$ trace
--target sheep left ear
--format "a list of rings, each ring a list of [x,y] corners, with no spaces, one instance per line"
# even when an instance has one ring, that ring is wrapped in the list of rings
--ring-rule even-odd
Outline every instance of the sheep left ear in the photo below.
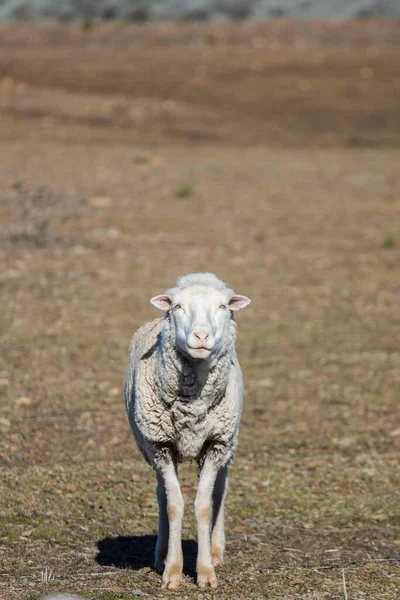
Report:
[[[251,301],[248,297],[240,295],[234,295],[229,299],[228,308],[231,310],[235,311],[243,308],[247,306]]]
[[[162,294],[151,298],[150,303],[161,310],[166,311],[167,311],[171,308],[172,304],[172,296],[171,296],[167,294]]]

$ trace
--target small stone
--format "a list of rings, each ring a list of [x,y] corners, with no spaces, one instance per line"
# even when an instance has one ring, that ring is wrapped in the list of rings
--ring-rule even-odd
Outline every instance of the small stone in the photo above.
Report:
[[[369,477],[373,477],[375,476],[377,472],[375,468],[371,467],[367,467],[367,468],[362,469],[362,473]]]
[[[7,429],[10,427],[11,423],[12,422],[8,419],[4,417],[1,417],[0,420],[0,427],[4,428],[2,429]]]
[[[23,531],[21,535],[24,537],[30,537],[32,535],[33,531],[33,529],[30,529]]]
[[[148,565],[146,568],[145,566],[142,570],[142,572],[146,574],[151,572],[151,569]]]
[[[266,378],[267,379],[263,379],[258,382],[260,387],[269,388],[273,387],[274,384],[272,379]]]
[[[101,229],[103,228],[98,228],[94,229],[91,231],[91,235],[96,238],[105,239],[115,239],[119,237],[121,233],[119,229],[114,227],[110,227],[112,228]]]
[[[338,439],[337,443],[339,447],[344,448],[349,448],[354,442],[355,441],[351,438],[343,438],[339,440]]]
[[[374,513],[376,514],[372,515],[372,519],[376,521],[380,522],[388,520],[388,516],[386,514],[380,513]]]
[[[396,429],[390,432],[390,436],[393,437],[395,437],[400,436],[400,428],[396,428]]]
[[[242,525],[237,525],[231,530],[234,532],[242,533],[246,531],[246,527]]]
[[[290,373],[289,376],[292,379],[300,378],[301,379],[312,377],[313,374],[312,371],[308,370],[301,370],[299,371]]]
[[[89,201],[91,205],[98,207],[108,207],[112,206],[113,202],[113,201],[110,197],[106,196],[95,196],[89,199]]]
[[[360,69],[360,71],[361,77],[364,79],[372,79],[374,74],[372,69],[369,67],[364,67]]]
[[[312,377],[313,374],[312,371],[308,370],[300,370],[298,373],[298,377],[301,378],[307,378]]]
[[[114,387],[110,389],[108,393],[109,395],[110,396],[115,397],[120,395],[121,393],[121,391],[119,387]]]
[[[76,245],[71,248],[72,254],[79,256],[84,254],[88,251],[87,250],[84,246],[78,245]]]

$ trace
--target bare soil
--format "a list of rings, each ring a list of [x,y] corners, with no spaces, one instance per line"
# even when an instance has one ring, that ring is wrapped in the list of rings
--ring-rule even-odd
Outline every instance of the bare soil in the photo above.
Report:
[[[400,290],[400,23],[370,20],[343,24],[287,21],[220,25],[62,25],[2,24],[0,28],[0,283],[1,287],[0,428],[0,599],[35,599],[60,590],[99,600],[141,598],[335,600],[344,597],[343,576],[351,600],[393,599],[399,596],[400,522],[399,502],[400,392],[399,313]],[[186,503],[184,534],[185,582],[180,592],[161,592],[159,576],[151,570],[157,518],[154,476],[135,448],[123,407],[122,386],[131,334],[140,324],[159,315],[147,300],[172,285],[179,274],[211,270],[254,302],[238,316],[238,350],[244,372],[246,392],[238,458],[231,471],[227,510],[227,563],[218,569],[219,589],[200,593],[194,585],[196,542],[192,507],[197,483],[196,466],[184,465],[180,472]]]

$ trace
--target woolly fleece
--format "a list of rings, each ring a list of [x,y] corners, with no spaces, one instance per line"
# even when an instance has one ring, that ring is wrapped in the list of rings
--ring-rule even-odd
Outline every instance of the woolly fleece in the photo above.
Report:
[[[232,312],[227,333],[219,352],[212,360],[205,383],[200,385],[198,376],[199,362],[190,359],[177,350],[175,343],[175,326],[173,316],[167,311],[164,317],[145,324],[134,334],[129,349],[129,361],[124,390],[127,413],[134,437],[141,452],[148,463],[155,469],[159,468],[172,452],[177,462],[196,460],[201,468],[206,453],[212,452],[213,460],[221,467],[233,460],[238,440],[238,431],[242,407],[243,387],[241,370],[235,353],[236,325]],[[177,287],[182,290],[191,285],[204,285],[212,288],[232,291],[213,274],[190,274],[177,280]]]

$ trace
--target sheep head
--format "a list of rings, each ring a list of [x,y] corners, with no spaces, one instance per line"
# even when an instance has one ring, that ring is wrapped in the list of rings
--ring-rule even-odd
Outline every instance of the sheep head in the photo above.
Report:
[[[154,306],[164,311],[169,311],[175,323],[176,339],[176,347],[186,355],[194,359],[206,360],[217,354],[223,345],[224,337],[229,336],[230,321],[233,317],[232,311],[236,311],[246,306],[251,302],[248,297],[236,294],[213,274],[209,273],[201,274],[188,275],[178,279],[176,287],[169,290],[164,294],[153,297],[150,301]]]

